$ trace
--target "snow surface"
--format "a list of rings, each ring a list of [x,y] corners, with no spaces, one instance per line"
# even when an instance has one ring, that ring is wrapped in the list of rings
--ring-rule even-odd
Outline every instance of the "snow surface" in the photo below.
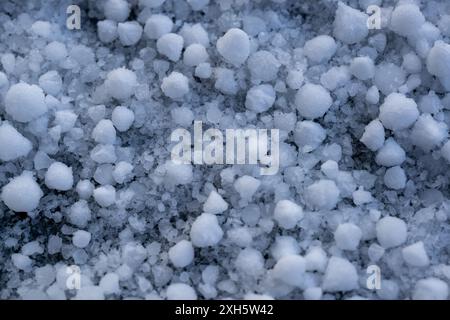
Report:
[[[445,0],[303,0],[106,0],[72,1],[81,7],[81,30],[66,29],[66,1],[31,1],[7,0],[0,3],[0,299],[449,299],[450,272],[449,256],[450,180],[450,2]],[[203,121],[203,129],[279,129],[279,171],[273,175],[262,176],[258,165],[175,163],[171,160],[171,133],[180,127],[192,133],[194,121]],[[381,29],[368,29],[366,8],[370,3],[381,6]],[[367,288],[368,267],[375,265],[380,269],[380,289]],[[81,289],[67,286],[71,269],[80,271]]]

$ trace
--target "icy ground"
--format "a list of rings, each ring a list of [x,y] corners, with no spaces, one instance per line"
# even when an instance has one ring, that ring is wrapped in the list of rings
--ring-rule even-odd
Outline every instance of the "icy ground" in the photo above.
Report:
[[[446,0],[344,0],[126,0],[75,1],[81,8],[81,30],[69,30],[66,25],[68,1],[1,0],[0,13],[0,299],[209,299],[213,298],[286,299],[447,299],[450,276],[449,252],[450,238],[449,164],[450,160],[450,2]],[[192,130],[193,120],[223,131],[232,128],[280,128],[280,168],[277,174],[260,176],[258,165],[176,165],[170,162],[171,132],[178,127]],[[372,4],[382,7],[380,28],[368,30],[366,8]]]

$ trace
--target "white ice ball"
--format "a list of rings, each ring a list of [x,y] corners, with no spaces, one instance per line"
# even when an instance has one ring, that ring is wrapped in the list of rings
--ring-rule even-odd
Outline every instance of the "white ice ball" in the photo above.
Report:
[[[414,287],[414,291],[412,295],[412,300],[447,300],[449,291],[447,283],[437,278],[431,277],[419,280]]]
[[[385,131],[383,126],[381,122],[377,119],[373,120],[365,127],[364,132],[360,140],[364,145],[372,151],[375,151],[379,149],[383,146],[385,139]]]
[[[333,35],[339,40],[347,44],[354,44],[359,42],[366,38],[369,32],[367,25],[368,15],[347,5],[339,1],[335,16],[334,25]]]
[[[159,14],[154,14],[149,17],[145,24],[144,29],[145,33],[149,39],[159,39],[163,35],[171,32],[173,27],[173,23],[171,19],[165,15]]]
[[[2,200],[8,208],[16,212],[29,212],[35,210],[38,206],[43,193],[39,186],[34,179],[31,172],[25,171],[21,175],[14,178],[7,184],[2,188],[1,198]]]
[[[275,91],[271,85],[265,84],[252,87],[247,93],[245,103],[246,108],[259,113],[264,112],[271,108],[275,101],[276,95]]]
[[[102,144],[109,144],[111,145],[115,143],[116,139],[116,131],[115,129],[112,121],[108,119],[101,119],[94,128],[92,132],[92,138],[93,138],[95,142]]]
[[[174,71],[170,75],[166,77],[162,80],[161,89],[165,95],[175,100],[181,99],[185,95],[189,92],[189,82],[188,78],[181,73]]]
[[[413,99],[405,97],[403,94],[397,93],[390,93],[385,99],[384,103],[380,107],[380,111],[379,118],[385,128],[395,131],[402,130],[407,128],[411,126],[417,120],[419,113],[417,105]]]
[[[42,90],[39,86],[29,84],[21,82],[11,86],[5,96],[5,110],[15,121],[22,122],[29,122],[41,116],[47,112],[47,107],[44,94]]]
[[[12,125],[5,121],[0,126],[0,161],[9,161],[14,160],[18,158],[26,156],[32,149],[32,143],[13,127]]]
[[[274,211],[274,218],[281,227],[285,229],[290,229],[294,228],[297,224],[304,216],[303,209],[297,204],[289,200],[281,200],[277,202]]]
[[[307,41],[304,46],[304,53],[307,58],[311,61],[315,63],[321,63],[326,62],[335,54],[337,47],[335,40],[331,37],[327,35],[320,35]]]
[[[330,180],[323,179],[316,182],[306,188],[304,196],[305,200],[308,205],[314,209],[321,210],[330,210],[336,207],[339,199],[340,192],[334,181]]]
[[[197,247],[204,247],[213,246],[217,244],[221,240],[223,236],[223,232],[219,224],[216,216],[212,214],[207,213],[203,213],[198,217],[196,219],[192,224],[190,232],[190,237],[193,245]]]
[[[302,286],[304,282],[305,273],[306,267],[306,261],[302,256],[298,255],[287,255],[280,258],[273,268],[273,276],[277,279],[288,285],[298,286]]]
[[[111,119],[114,126],[118,131],[123,132],[127,131],[132,125],[135,119],[135,116],[133,111],[123,106],[118,106],[113,110],[112,114]]]
[[[186,240],[182,240],[169,249],[168,253],[169,257],[170,260],[175,267],[182,268],[188,265],[193,262],[194,256],[194,249],[191,242],[190,242]]]
[[[334,238],[336,242],[337,247],[343,250],[353,251],[357,249],[360,241],[362,237],[362,232],[360,228],[356,225],[352,223],[345,223],[339,224],[334,234]]]
[[[168,33],[161,36],[157,41],[156,46],[158,51],[161,55],[165,56],[170,60],[175,62],[180,59],[184,41],[182,37],[177,34],[173,33]]]
[[[430,262],[423,242],[419,241],[415,243],[403,248],[402,250],[402,254],[403,258],[408,265],[415,267],[423,267],[428,266]]]
[[[118,24],[117,31],[119,38],[119,39],[123,46],[132,46],[138,43],[141,38],[143,32],[143,28],[142,27],[138,22],[134,21],[127,21],[129,22],[120,23]]]
[[[106,18],[112,20],[119,22],[123,22],[127,19],[130,12],[130,8],[128,2],[124,0],[107,0],[104,4],[104,13]]]
[[[108,73],[105,82],[105,86],[106,90],[110,97],[120,100],[125,100],[135,93],[134,92],[137,82],[136,74],[132,71],[125,68],[119,68],[114,70],[113,70]]]
[[[332,103],[332,99],[328,91],[323,87],[319,85],[308,83],[299,89],[295,97],[295,104],[301,116],[307,119],[313,119],[323,117],[330,107]]]
[[[395,32],[400,35],[408,37],[418,33],[421,26],[425,23],[425,19],[418,6],[414,4],[405,3],[397,6],[393,11],[391,15],[390,24],[390,28]]]
[[[221,37],[217,41],[216,46],[219,53],[225,60],[236,67],[244,63],[247,59],[249,55],[250,51],[250,41],[248,36],[245,32],[240,29],[236,28],[231,28]]]
[[[252,54],[248,60],[247,65],[250,71],[251,76],[253,80],[259,81],[263,81],[267,82],[276,79],[279,68],[281,64],[278,61],[272,53],[263,49]]]
[[[175,284],[171,284],[167,287],[166,294],[168,300],[195,300],[197,299],[197,295],[194,289],[190,286],[186,284],[182,283],[173,283]]]
[[[207,199],[203,205],[203,210],[205,213],[218,214],[223,212],[227,210],[228,208],[228,203],[223,199],[221,195],[216,192],[216,191],[212,190],[209,195]]]
[[[116,191],[114,187],[110,185],[104,185],[106,186],[101,186],[97,188],[93,191],[93,195],[95,200],[100,206],[104,207],[108,207],[112,205],[116,202]]]
[[[196,43],[195,43],[186,47],[183,58],[183,63],[188,66],[196,66],[207,61],[208,59],[208,54],[204,46],[200,44]]]
[[[344,258],[333,256],[329,260],[323,279],[322,288],[325,292],[329,292],[350,291],[358,288],[358,275],[355,266],[350,262]]]
[[[45,183],[48,188],[63,191],[67,191],[71,189],[73,185],[73,177],[72,168],[60,162],[53,162],[47,170],[45,177]]]
[[[406,223],[402,220],[395,217],[387,216],[379,220],[376,225],[376,233],[378,241],[382,247],[386,249],[398,246],[402,244],[406,241],[407,235],[407,228]]]
[[[91,233],[88,232],[83,230],[78,230],[73,234],[72,241],[73,245],[78,248],[83,248],[87,247],[90,242],[91,238]]]

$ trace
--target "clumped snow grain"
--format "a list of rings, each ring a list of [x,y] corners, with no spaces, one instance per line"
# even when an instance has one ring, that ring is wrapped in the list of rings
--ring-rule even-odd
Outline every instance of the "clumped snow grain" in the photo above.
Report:
[[[0,1],[0,261],[0,299],[449,299],[449,260],[450,70],[450,7],[448,1],[294,0],[92,0],[81,2],[81,30],[67,30],[64,2],[38,0],[26,5],[23,0]],[[274,175],[261,175],[259,164],[207,164],[196,146],[207,147],[194,133],[194,121],[202,121],[202,132],[224,132],[222,145],[219,134],[214,137],[226,151],[225,134],[228,129],[279,129],[279,169]],[[183,142],[192,147],[191,162],[179,164],[171,160],[173,130],[183,129]],[[376,265],[381,273],[381,288],[372,290],[366,286],[368,267]],[[68,267],[79,266],[82,286],[78,291],[67,288]],[[367,6],[373,4],[381,6],[380,29],[369,28]],[[248,147],[249,151],[263,148],[260,143]]]

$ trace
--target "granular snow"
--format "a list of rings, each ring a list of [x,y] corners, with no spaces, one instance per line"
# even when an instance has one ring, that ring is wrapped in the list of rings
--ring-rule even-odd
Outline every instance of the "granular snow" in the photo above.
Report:
[[[105,0],[73,1],[81,7],[80,29],[67,29],[65,1],[34,1],[0,0],[0,299],[449,299],[450,138],[450,2],[445,0],[332,0]],[[207,164],[203,161],[179,164],[171,160],[171,133],[180,128],[189,138],[195,121],[202,122],[207,134],[241,129],[280,130],[267,141],[279,145],[279,169],[264,176],[258,164]],[[265,156],[278,156],[260,142],[247,150],[267,150]],[[380,6],[381,20],[367,11],[369,5]],[[370,270],[380,270],[374,288],[370,287]],[[68,277],[79,276],[81,288],[71,288]],[[186,140],[186,144],[208,147],[206,141]],[[213,135],[218,146],[226,147],[222,135]],[[202,160],[202,152],[194,149],[193,158]]]

